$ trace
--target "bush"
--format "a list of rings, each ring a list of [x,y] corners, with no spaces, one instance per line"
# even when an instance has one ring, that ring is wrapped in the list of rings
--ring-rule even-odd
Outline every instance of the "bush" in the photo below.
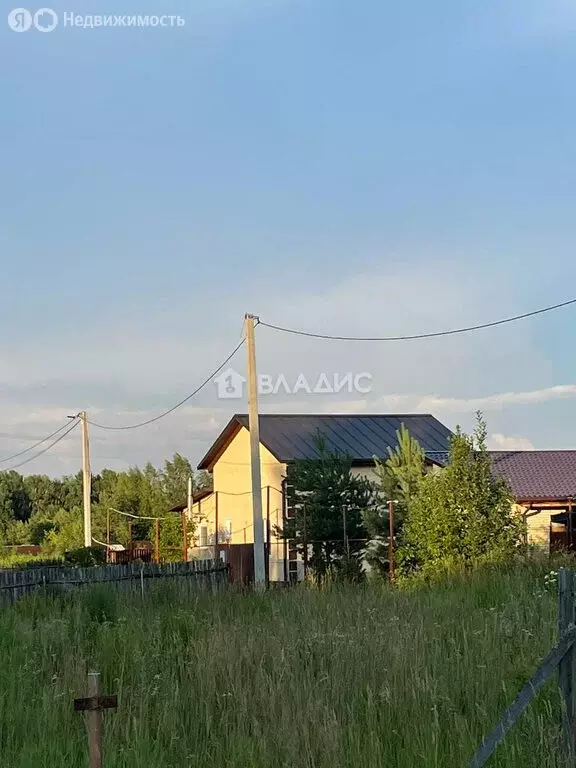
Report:
[[[106,554],[105,550],[99,547],[82,547],[69,550],[65,555],[65,564],[80,567],[90,567],[106,564]]]

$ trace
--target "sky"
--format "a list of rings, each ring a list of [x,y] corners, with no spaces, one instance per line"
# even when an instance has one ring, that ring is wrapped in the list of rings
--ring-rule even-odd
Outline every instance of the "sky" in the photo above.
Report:
[[[60,22],[52,32],[15,32],[0,18],[0,146],[0,325],[0,466],[6,470],[35,455],[41,448],[12,461],[1,461],[40,440],[80,410],[104,425],[130,425],[156,416],[186,396],[213,372],[241,340],[244,313],[251,312],[268,323],[335,335],[384,336],[436,331],[495,320],[576,297],[576,103],[573,97],[576,62],[576,0],[446,0],[439,6],[424,0],[165,0],[53,3]],[[261,325],[256,328],[257,370],[273,379],[370,373],[371,392],[262,394],[261,412],[432,413],[449,427],[473,428],[475,410],[485,412],[492,449],[576,448],[576,362],[573,344],[576,306],[546,315],[466,335],[407,342],[337,342],[290,336]],[[92,469],[161,463],[177,451],[197,463],[234,412],[247,412],[246,399],[220,399],[213,381],[179,410],[147,427],[122,431],[90,430]],[[67,14],[176,14],[187,22],[180,27],[65,28],[62,16]],[[18,468],[23,473],[69,474],[80,469],[80,433],[77,429],[48,452]],[[244,348],[230,361],[234,371],[246,375]]]

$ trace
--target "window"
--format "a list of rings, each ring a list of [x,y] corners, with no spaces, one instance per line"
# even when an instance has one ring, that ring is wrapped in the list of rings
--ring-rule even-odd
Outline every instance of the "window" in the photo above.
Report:
[[[201,525],[199,529],[199,543],[200,547],[208,547],[208,529],[207,525]]]

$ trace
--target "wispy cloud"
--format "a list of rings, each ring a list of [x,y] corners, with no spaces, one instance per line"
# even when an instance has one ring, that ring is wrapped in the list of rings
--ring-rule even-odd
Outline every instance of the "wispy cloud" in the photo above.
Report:
[[[534,450],[535,447],[531,441],[524,437],[512,436],[508,436],[498,433],[493,433],[488,440],[488,447],[493,450],[515,451],[528,450]]]

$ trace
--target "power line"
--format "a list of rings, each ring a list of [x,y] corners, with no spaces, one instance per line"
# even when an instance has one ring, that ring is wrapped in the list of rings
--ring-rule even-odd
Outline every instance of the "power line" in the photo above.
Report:
[[[104,425],[88,420],[91,425],[101,429],[118,431],[129,430],[139,428],[156,422],[175,411],[187,402],[202,390],[206,386],[210,383],[213,378],[225,367],[244,344],[245,339],[243,338],[231,353],[196,389],[175,405],[157,416],[142,422],[132,425],[114,426]]]
[[[45,448],[33,456],[9,468],[10,470],[14,470],[19,468],[32,461],[44,454],[52,448],[67,436],[71,432],[75,429],[79,422],[78,420],[75,420],[62,435],[56,439]]]
[[[41,440],[37,442],[28,448],[21,451],[11,456],[0,459],[0,463],[8,462],[25,454],[33,450],[37,447],[41,445],[57,435],[68,427],[70,423],[68,420],[66,423],[50,434]]]
[[[433,338],[465,333],[506,324],[532,317],[576,304],[576,298],[564,302],[507,318],[472,326],[437,332],[424,333],[409,335],[382,337],[362,337],[340,336],[310,332],[279,326],[260,321],[260,325],[285,333],[302,336],[323,339],[345,341],[358,341],[369,342],[376,341],[389,342]]]
[[[117,513],[134,519],[141,520],[157,520],[164,521],[168,519],[164,517],[148,517],[136,515],[130,513],[124,512],[114,508],[110,508],[110,510]]]

